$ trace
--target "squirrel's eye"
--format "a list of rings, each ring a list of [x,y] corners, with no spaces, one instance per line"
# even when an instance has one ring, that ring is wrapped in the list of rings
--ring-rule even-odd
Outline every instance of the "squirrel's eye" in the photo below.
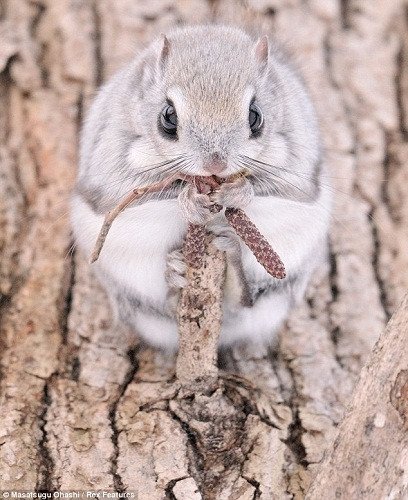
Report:
[[[170,136],[174,136],[177,135],[177,115],[174,106],[168,103],[163,109],[160,115],[159,123],[161,128],[164,133]]]
[[[257,105],[253,103],[250,105],[249,112],[249,124],[252,134],[252,136],[257,136],[260,132],[263,125],[263,115],[261,111]]]

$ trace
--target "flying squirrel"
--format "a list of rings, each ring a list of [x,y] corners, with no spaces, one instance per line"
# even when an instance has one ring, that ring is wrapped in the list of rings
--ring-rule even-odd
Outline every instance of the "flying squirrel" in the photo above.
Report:
[[[198,191],[194,183],[175,182],[170,189],[149,194],[121,213],[112,227],[94,270],[108,294],[117,320],[123,321],[150,344],[171,351],[177,350],[176,297],[185,284],[186,264],[181,249],[188,224],[204,224],[214,235],[214,243],[226,253],[227,264],[220,345],[229,345],[241,341],[272,343],[280,326],[292,308],[303,296],[311,275],[326,257],[331,198],[316,116],[305,86],[285,55],[265,35],[256,40],[236,27],[208,25],[178,28],[157,39],[101,88],[88,113],[81,135],[80,167],[71,205],[71,219],[76,243],[86,255],[90,255],[107,211],[111,210],[131,189],[159,181],[177,172],[192,176],[228,177],[243,169],[249,174],[233,183],[226,183],[210,195]],[[223,212],[214,213],[214,203],[227,207],[243,209],[280,256],[286,267],[286,277],[280,280],[270,276],[227,223]]]

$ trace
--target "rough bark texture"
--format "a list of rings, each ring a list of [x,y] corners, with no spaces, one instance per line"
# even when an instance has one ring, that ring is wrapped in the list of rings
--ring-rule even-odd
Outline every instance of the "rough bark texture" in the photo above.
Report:
[[[408,343],[407,339],[408,325],[408,295],[403,302],[377,343],[368,363],[363,369],[346,415],[339,428],[339,434],[334,443],[333,448],[321,465],[319,472],[306,498],[338,498],[342,496],[349,498],[408,498],[408,490]]]
[[[142,2],[131,0],[4,0],[0,5],[0,363],[0,489],[93,489],[138,490],[140,498],[206,499],[303,498],[332,442],[359,374],[387,320],[408,288],[408,68],[407,5],[404,0],[250,0],[246,1],[164,0]],[[68,194],[76,172],[78,127],[96,87],[153,37],[177,23],[213,21],[237,22],[271,31],[294,57],[310,88],[319,111],[335,196],[335,215],[331,235],[331,259],[281,333],[276,351],[253,345],[235,348],[221,354],[224,373],[215,392],[182,395],[174,380],[175,360],[140,346],[135,336],[113,324],[108,302],[81,256],[72,252],[68,216]],[[406,372],[387,382],[394,385],[394,416],[382,411],[368,427],[375,443],[382,428],[386,448],[395,445],[387,438],[399,414],[406,412]],[[377,496],[366,492],[367,498],[403,498],[404,473],[397,490],[379,488]],[[338,462],[345,450],[341,435],[337,447],[322,465],[326,470]],[[342,429],[347,428],[361,387],[368,381],[365,371]],[[324,484],[320,474],[309,498],[320,498]],[[379,344],[371,363],[381,363]],[[354,497],[344,489],[338,496],[346,499]]]
[[[221,326],[222,314],[223,287],[225,279],[225,255],[210,244],[211,236],[207,235],[203,226],[189,225],[183,249],[184,258],[189,264],[186,274],[188,285],[182,290],[178,303],[177,315],[179,328],[179,345],[176,366],[176,376],[179,382],[185,386],[203,385],[207,388],[217,382],[218,376],[217,360],[218,344]]]

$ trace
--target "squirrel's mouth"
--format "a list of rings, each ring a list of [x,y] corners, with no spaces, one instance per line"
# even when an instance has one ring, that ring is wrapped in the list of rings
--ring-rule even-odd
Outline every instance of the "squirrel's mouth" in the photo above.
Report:
[[[216,189],[220,185],[226,182],[231,182],[234,178],[245,177],[249,182],[253,183],[254,179],[253,175],[246,169],[243,170],[228,176],[204,175],[196,176],[194,183],[199,191],[202,193],[209,193],[212,189]],[[179,178],[173,181],[168,189],[168,193],[171,192],[173,196],[177,196],[184,186],[191,182],[183,179]]]

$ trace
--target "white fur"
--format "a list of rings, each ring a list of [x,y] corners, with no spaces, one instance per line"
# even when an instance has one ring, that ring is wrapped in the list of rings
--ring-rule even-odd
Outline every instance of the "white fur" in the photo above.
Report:
[[[132,290],[164,306],[168,290],[165,279],[166,257],[170,249],[180,244],[186,227],[176,200],[152,201],[140,206],[127,209],[115,221],[107,238],[99,259],[95,265],[104,274],[109,273],[128,290]],[[307,205],[276,198],[272,202],[265,198],[256,198],[245,211],[278,253],[285,264],[288,274],[295,272],[306,262],[311,273],[322,257],[322,237],[326,233],[329,215],[328,206],[330,196],[327,190],[323,190],[315,204]],[[268,341],[287,315],[290,304],[273,295],[259,300],[253,308],[240,307],[233,283],[226,289],[224,321],[220,343],[227,344],[248,338]],[[77,240],[89,257],[103,221],[103,216],[96,215],[81,199],[75,199],[72,212],[73,225]],[[177,329],[175,323],[159,318],[142,314],[138,321],[139,333],[154,345],[174,349],[177,342]],[[242,245],[243,269],[250,269],[260,280],[265,278],[265,271],[248,249]],[[304,286],[298,293],[303,294]]]

